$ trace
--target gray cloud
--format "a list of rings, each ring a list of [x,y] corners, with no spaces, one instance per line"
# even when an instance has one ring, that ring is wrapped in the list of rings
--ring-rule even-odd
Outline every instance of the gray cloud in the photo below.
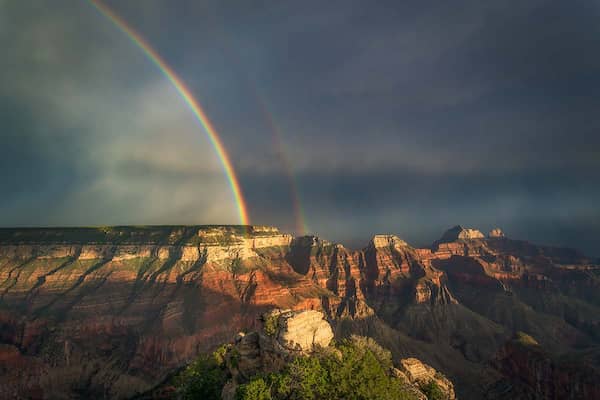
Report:
[[[68,9],[40,3],[19,6],[13,2],[3,4],[2,14],[8,16],[2,45],[5,50],[4,65],[0,76],[2,92],[3,147],[6,153],[0,163],[8,181],[2,203],[2,224],[81,224],[229,222],[237,222],[237,212],[221,166],[206,136],[173,88],[130,42],[87,4],[78,2]]]
[[[322,236],[359,245],[375,232],[397,232],[418,245],[434,241],[447,226],[462,223],[487,229],[499,224],[515,237],[578,247],[598,255],[600,180],[600,118],[597,112],[600,105],[599,5],[592,2],[537,1],[489,3],[472,1],[427,3],[417,2],[310,1],[290,3],[264,1],[249,3],[235,1],[181,2],[176,8],[164,1],[109,3],[148,38],[188,83],[217,127],[240,175],[253,221],[294,229],[290,179],[297,180],[309,227]],[[235,208],[218,160],[183,103],[151,64],[113,26],[84,2],[64,2],[45,3],[0,2],[0,44],[8,51],[0,62],[0,110],[4,156],[0,161],[7,193],[0,201],[0,224],[186,223],[236,222]],[[259,102],[265,103],[280,132],[295,177],[290,177]]]

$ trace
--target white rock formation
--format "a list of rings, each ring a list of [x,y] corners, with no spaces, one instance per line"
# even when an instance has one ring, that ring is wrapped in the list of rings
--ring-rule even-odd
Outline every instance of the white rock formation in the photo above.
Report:
[[[385,248],[391,246],[395,248],[399,248],[408,246],[408,244],[397,236],[393,235],[375,235],[372,240],[373,246],[376,248]]]
[[[324,318],[323,313],[313,310],[297,312],[290,311],[282,312],[278,317],[278,326],[279,330],[277,340],[285,347],[292,349],[297,349],[304,352],[309,352],[315,348],[315,346],[325,347],[329,345],[334,336],[331,326]]]

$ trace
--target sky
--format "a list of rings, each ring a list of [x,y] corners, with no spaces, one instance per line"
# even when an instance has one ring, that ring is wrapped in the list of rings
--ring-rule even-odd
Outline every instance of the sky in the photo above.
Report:
[[[430,244],[456,223],[486,231],[498,225],[510,237],[539,243],[574,247],[600,257],[600,3],[593,1],[324,1],[207,1],[109,0],[104,2],[138,31],[183,79],[217,129],[238,175],[252,223],[278,226],[284,231],[297,232],[296,202],[300,203],[308,233],[360,248],[376,233],[395,233],[417,247]],[[204,131],[170,82],[127,36],[85,0],[24,1],[0,0],[0,180],[0,226],[48,226],[138,224],[239,224],[236,205],[221,164]]]

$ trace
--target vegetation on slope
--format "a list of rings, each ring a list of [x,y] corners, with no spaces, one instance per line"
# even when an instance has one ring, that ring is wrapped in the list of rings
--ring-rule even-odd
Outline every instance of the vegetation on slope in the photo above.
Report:
[[[175,378],[175,383],[179,397],[186,400],[199,399],[221,399],[221,391],[227,380],[227,372],[225,366],[225,361],[223,357],[224,347],[222,347],[210,355],[202,355],[192,363],[181,373]]]
[[[404,381],[392,375],[392,363],[390,353],[379,346],[374,341],[361,338],[354,338],[307,356],[299,356],[289,363],[280,372],[265,374],[257,374],[245,383],[237,387],[235,398],[239,400],[253,400],[304,399],[308,400],[329,399],[364,400],[371,399],[403,400],[416,399],[416,395],[407,386]],[[176,379],[177,394],[184,399],[220,399],[223,387],[229,378],[223,347],[209,356],[203,356],[187,367]]]

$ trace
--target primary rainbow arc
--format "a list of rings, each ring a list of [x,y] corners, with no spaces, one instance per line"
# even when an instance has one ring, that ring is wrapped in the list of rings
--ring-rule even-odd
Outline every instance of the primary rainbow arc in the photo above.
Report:
[[[101,13],[114,23],[121,31],[125,33],[132,42],[141,49],[146,56],[152,61],[172,84],[191,110],[204,129],[222,164],[234,196],[241,224],[244,225],[249,225],[249,219],[246,204],[241,189],[240,185],[228,155],[222,142],[217,132],[199,103],[194,97],[182,80],[157,52],[149,44],[138,32],[131,27],[119,16],[108,7],[98,0],[89,0],[92,5]]]

